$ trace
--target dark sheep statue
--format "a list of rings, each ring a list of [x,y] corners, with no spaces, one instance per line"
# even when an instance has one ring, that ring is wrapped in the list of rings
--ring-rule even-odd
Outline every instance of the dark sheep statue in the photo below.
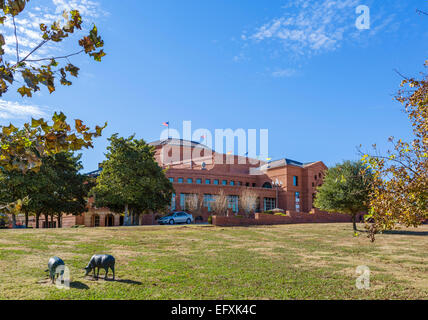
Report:
[[[65,264],[63,260],[58,257],[54,256],[55,257],[51,257],[48,262],[48,270],[45,271],[48,272],[49,272],[49,276],[52,282],[53,285],[54,283],[56,278],[60,275],[62,276],[64,272],[64,270],[60,271],[62,272],[57,272],[57,268],[60,266],[65,266]]]
[[[93,269],[93,277],[98,279],[99,276],[100,268],[102,268],[106,271],[104,280],[107,280],[108,272],[109,268],[112,270],[113,274],[113,280],[115,280],[115,259],[113,256],[109,255],[93,255],[88,264],[85,268],[86,272],[85,276],[87,276]],[[96,275],[96,268],[98,268],[97,273]]]

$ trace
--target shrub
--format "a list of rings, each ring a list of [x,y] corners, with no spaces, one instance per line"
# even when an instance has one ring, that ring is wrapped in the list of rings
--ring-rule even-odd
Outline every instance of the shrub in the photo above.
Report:
[[[284,217],[288,215],[285,214],[280,212],[274,213],[275,216],[284,216]]]
[[[212,216],[211,214],[208,218],[208,223],[211,224],[212,224]]]

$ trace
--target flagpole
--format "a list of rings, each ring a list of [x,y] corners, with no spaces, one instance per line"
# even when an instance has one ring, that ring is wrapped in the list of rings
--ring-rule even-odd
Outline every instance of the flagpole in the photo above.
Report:
[[[169,133],[170,125],[170,121],[168,121],[168,141],[170,137],[170,133],[169,135],[170,131]]]

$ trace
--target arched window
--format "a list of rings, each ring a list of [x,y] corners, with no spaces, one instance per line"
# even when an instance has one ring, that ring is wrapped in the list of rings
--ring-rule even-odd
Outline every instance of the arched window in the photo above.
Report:
[[[269,182],[265,182],[262,187],[262,188],[271,189],[272,189],[272,184]]]
[[[95,227],[99,227],[100,225],[100,218],[98,214],[96,214],[92,216],[92,226]]]
[[[110,227],[114,226],[114,216],[111,214],[109,214],[105,216],[105,225],[106,227]]]

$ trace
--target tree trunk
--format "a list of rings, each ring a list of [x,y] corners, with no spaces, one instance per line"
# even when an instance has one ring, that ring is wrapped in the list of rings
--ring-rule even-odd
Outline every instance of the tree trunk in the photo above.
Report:
[[[129,209],[127,203],[125,206],[125,212],[124,221],[123,225],[125,226],[129,226]]]
[[[14,214],[12,214],[12,227],[15,228],[16,228],[16,215]]]
[[[58,228],[62,228],[62,216],[60,213],[57,218]]]
[[[53,214],[50,216],[51,220],[51,227],[54,228],[54,215]]]
[[[36,228],[39,229],[39,223],[40,213],[36,213]]]
[[[45,216],[45,228],[49,228],[49,215],[48,214],[44,214]]]
[[[352,217],[353,229],[356,233],[357,230],[356,221],[356,214],[354,213],[353,212]]]
[[[29,215],[28,211],[25,211],[25,227],[28,228],[29,219]]]

